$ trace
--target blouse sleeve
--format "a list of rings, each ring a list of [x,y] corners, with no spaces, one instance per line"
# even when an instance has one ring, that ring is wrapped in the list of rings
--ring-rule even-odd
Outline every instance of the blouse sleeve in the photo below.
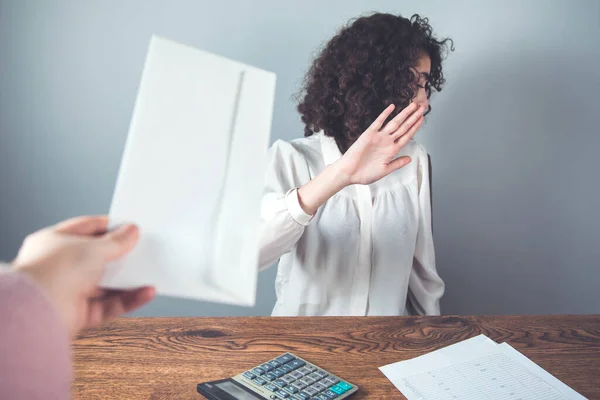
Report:
[[[444,283],[436,271],[434,246],[432,230],[429,164],[426,151],[419,145],[418,161],[419,205],[418,231],[412,269],[409,281],[409,294],[407,308],[413,313],[421,315],[440,315],[440,300],[444,292]]]
[[[266,268],[273,264],[284,254],[290,251],[302,235],[306,226],[310,223],[312,216],[307,214],[301,207],[298,197],[297,188],[309,182],[311,178],[306,158],[291,144],[278,139],[269,150],[269,160],[266,171],[264,191],[261,206],[259,266],[261,270]]]

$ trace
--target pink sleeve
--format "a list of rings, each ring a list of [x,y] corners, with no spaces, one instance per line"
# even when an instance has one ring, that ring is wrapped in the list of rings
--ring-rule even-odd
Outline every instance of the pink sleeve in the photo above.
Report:
[[[25,275],[8,270],[5,266],[0,266],[0,399],[70,399],[71,378],[72,372],[69,335],[57,312],[41,289]]]

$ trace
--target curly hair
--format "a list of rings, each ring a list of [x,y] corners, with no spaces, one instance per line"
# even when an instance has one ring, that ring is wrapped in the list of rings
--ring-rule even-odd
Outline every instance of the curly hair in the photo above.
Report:
[[[430,78],[425,86],[428,99],[433,89],[440,92],[445,81],[442,71],[442,61],[447,51],[447,44],[454,51],[452,39],[437,40],[427,19],[414,14],[410,19],[390,14],[378,13],[353,20],[327,43],[313,63],[307,74],[299,97],[303,97],[298,106],[302,121],[305,125],[305,137],[320,131],[327,135],[334,137],[341,152],[345,153],[358,137],[389,104],[396,104],[396,109],[391,118],[410,103],[418,91],[418,80],[414,68],[421,56],[428,55],[431,60]]]

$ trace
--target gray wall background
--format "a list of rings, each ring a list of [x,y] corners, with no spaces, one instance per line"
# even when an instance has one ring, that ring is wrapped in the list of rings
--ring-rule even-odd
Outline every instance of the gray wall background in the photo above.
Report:
[[[438,35],[453,37],[457,46],[446,62],[447,87],[433,99],[434,110],[418,137],[432,155],[434,175],[434,221],[438,268],[448,287],[442,306],[445,314],[600,313],[600,198],[598,156],[600,145],[600,2],[596,0],[483,1],[315,0],[205,1],[77,0],[0,0],[0,259],[12,259],[26,233],[73,215],[108,212],[150,34],[157,34],[277,72],[278,82],[272,137],[290,140],[303,134],[292,97],[314,53],[346,20],[373,10],[409,15],[418,12],[429,17]],[[241,308],[161,297],[135,315],[268,315],[274,302],[274,267],[260,274],[258,302],[255,308]]]

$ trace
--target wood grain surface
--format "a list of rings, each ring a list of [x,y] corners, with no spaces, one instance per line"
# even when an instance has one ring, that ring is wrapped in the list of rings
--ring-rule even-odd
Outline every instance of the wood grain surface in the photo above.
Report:
[[[75,377],[73,395],[75,399],[197,399],[196,383],[233,376],[283,353],[289,351],[359,386],[360,390],[353,399],[405,399],[377,368],[390,363],[409,359],[483,333],[498,342],[507,342],[552,374],[589,399],[600,399],[600,316],[444,317],[355,317],[281,318],[265,317],[193,318],[125,318],[117,320],[101,328],[86,332],[74,342]]]

